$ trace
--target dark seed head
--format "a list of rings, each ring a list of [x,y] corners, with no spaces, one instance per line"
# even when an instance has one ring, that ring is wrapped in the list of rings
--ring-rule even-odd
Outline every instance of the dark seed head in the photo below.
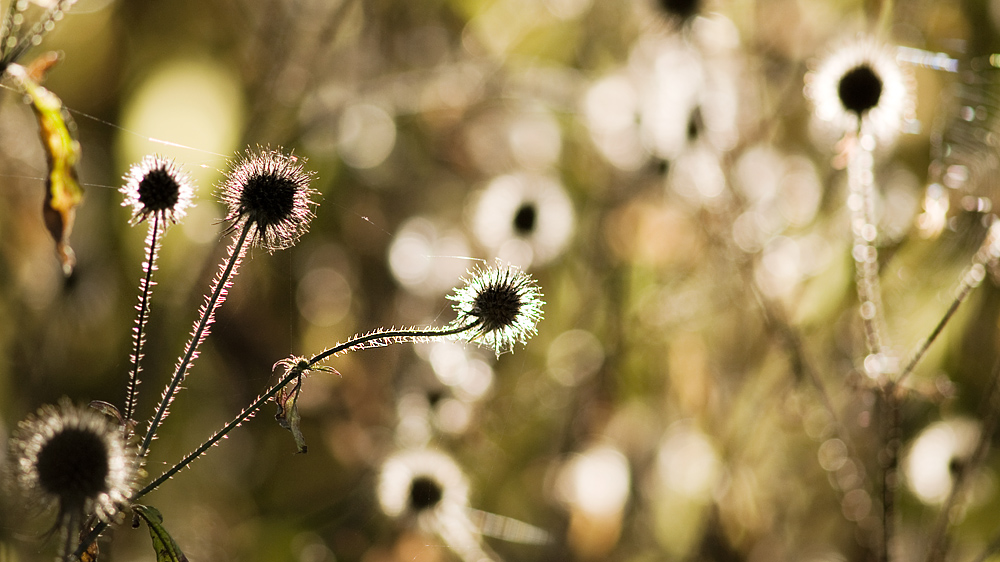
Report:
[[[57,506],[61,514],[92,515],[108,522],[134,492],[138,467],[135,454],[127,446],[120,426],[112,422],[103,414],[89,407],[78,407],[64,399],[58,406],[44,406],[35,414],[20,422],[10,442],[10,449],[14,457],[14,481],[28,508],[43,510]]]
[[[860,116],[862,114],[877,106],[881,96],[883,87],[882,80],[868,64],[863,64],[851,69],[843,75],[838,84],[838,95],[841,102],[846,109]]]
[[[441,485],[436,481],[426,476],[418,476],[412,480],[409,494],[410,504],[415,511],[421,511],[434,508],[440,502],[443,497],[443,490]]]
[[[165,169],[161,168],[149,171],[138,184],[139,201],[143,206],[147,213],[164,211],[173,208],[179,200],[179,184]]]
[[[481,320],[480,330],[487,332],[492,332],[515,324],[522,305],[521,295],[517,287],[502,284],[486,286],[475,298],[472,314]]]
[[[140,162],[132,166],[124,178],[126,182],[119,191],[126,197],[122,204],[133,208],[132,224],[148,219],[151,214],[162,222],[176,223],[186,214],[186,210],[191,204],[193,189],[191,178],[171,160],[157,155],[148,155]]]
[[[93,498],[107,491],[107,480],[109,473],[109,452],[102,437],[89,430],[80,428],[66,428],[48,440],[38,453],[37,467],[39,484],[47,492],[60,498],[64,508],[75,508],[82,507],[88,498]]]
[[[314,174],[305,170],[303,160],[291,154],[259,147],[256,151],[248,150],[242,158],[235,162],[220,189],[220,197],[229,209],[226,219],[230,223],[229,232],[249,226],[253,242],[270,251],[291,247],[307,229],[313,215],[311,207],[316,204],[311,197],[317,193],[310,187]]]
[[[240,195],[240,214],[245,214],[250,222],[256,223],[257,227],[262,230],[279,223],[291,215],[294,209],[294,198],[296,190],[296,185],[291,179],[272,173],[265,173],[249,178]]]
[[[494,348],[498,354],[511,350],[516,342],[525,342],[536,333],[536,326],[542,316],[542,295],[531,276],[512,266],[503,267],[473,268],[464,285],[447,297],[455,302],[454,307],[459,316],[454,321],[457,325],[468,326],[474,333],[469,340],[482,342]]]

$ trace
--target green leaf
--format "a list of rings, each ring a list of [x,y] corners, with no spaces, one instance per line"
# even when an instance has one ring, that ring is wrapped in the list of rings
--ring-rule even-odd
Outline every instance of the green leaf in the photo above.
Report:
[[[145,521],[149,529],[156,556],[157,562],[187,562],[187,558],[181,551],[179,547],[162,525],[163,518],[159,511],[152,507],[136,504],[131,507],[136,514]]]

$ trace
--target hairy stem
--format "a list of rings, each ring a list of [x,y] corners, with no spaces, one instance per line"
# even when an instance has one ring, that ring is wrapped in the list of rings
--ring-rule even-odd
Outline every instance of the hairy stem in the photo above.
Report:
[[[147,248],[147,258],[143,264],[144,276],[140,282],[140,295],[134,335],[132,361],[132,367],[128,382],[124,414],[124,425],[127,429],[134,416],[141,366],[142,350],[144,343],[144,330],[148,317],[149,303],[151,296],[152,283],[151,276],[156,267],[156,261],[160,245],[159,235],[161,230],[160,219],[160,214],[154,212],[153,220],[150,224],[146,242]]]
[[[449,328],[418,330],[400,330],[377,332],[353,338],[319,354],[306,361],[293,365],[283,377],[238,414],[235,418],[217,431],[206,441],[176,464],[142,489],[133,496],[134,500],[152,491],[203,454],[231,431],[256,414],[258,410],[284,387],[327,358],[337,354],[357,349],[361,349],[377,340],[384,340],[385,344],[408,341],[417,341],[427,338],[447,337],[471,330],[481,323],[477,321],[469,324]]]
[[[177,364],[174,375],[164,392],[159,406],[140,448],[139,457],[145,456],[159,426],[167,414],[168,407],[197,354],[198,347],[208,336],[211,324],[214,322],[216,309],[224,302],[227,290],[230,286],[246,250],[246,242],[254,222],[247,221],[235,242],[229,248],[229,256],[223,263],[220,272],[214,280],[212,289],[201,309],[199,318],[195,323],[191,338],[188,342],[184,353]]]

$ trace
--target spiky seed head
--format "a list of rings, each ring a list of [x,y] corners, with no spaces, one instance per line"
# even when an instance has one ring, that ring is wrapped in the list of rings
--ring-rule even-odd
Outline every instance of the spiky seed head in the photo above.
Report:
[[[20,423],[10,442],[10,448],[13,459],[14,482],[19,492],[33,505],[45,509],[57,504],[60,513],[77,513],[83,515],[94,515],[105,521],[109,521],[135,490],[139,471],[136,456],[126,444],[121,429],[102,414],[90,408],[76,406],[64,399],[56,406],[47,405]]]
[[[498,264],[488,267],[476,267],[469,272],[462,287],[447,297],[455,302],[454,307],[458,315],[454,322],[456,326],[475,324],[470,341],[476,341],[493,348],[498,355],[513,350],[514,343],[524,343],[537,333],[537,323],[542,319],[542,295],[533,278],[515,266],[502,266]]]
[[[175,223],[184,217],[193,197],[193,189],[191,177],[172,160],[158,155],[148,155],[138,163],[133,165],[123,178],[126,183],[118,190],[125,196],[122,206],[130,206],[134,209],[131,223],[134,225],[145,220],[150,216],[158,216],[162,223]]]
[[[232,232],[250,224],[252,243],[269,251],[292,247],[307,229],[314,215],[312,207],[318,204],[311,199],[318,193],[310,186],[315,174],[304,169],[305,159],[277,150],[258,147],[256,150],[247,149],[244,155],[230,165],[230,169],[219,189],[221,201],[229,207],[225,220],[231,224],[226,231]]]

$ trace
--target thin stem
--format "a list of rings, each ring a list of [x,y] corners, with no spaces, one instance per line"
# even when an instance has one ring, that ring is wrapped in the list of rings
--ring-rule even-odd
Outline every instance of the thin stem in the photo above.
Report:
[[[160,242],[158,235],[160,231],[160,213],[154,213],[147,238],[147,259],[143,265],[144,275],[140,282],[140,296],[138,309],[139,313],[134,332],[134,351],[132,357],[132,368],[128,383],[124,415],[124,426],[129,428],[129,423],[133,419],[139,382],[139,375],[141,368],[142,348],[144,344],[144,328],[148,318],[149,301],[151,296],[152,274],[156,267],[156,263]]]
[[[892,561],[892,546],[895,524],[895,493],[898,469],[898,454],[901,443],[900,430],[900,411],[899,396],[895,383],[888,380],[880,391],[880,396],[883,410],[882,437],[884,456],[882,466],[882,496],[883,510],[882,527],[883,535],[881,555],[880,559],[884,562]]]
[[[259,409],[289,383],[302,375],[309,369],[325,359],[343,352],[370,347],[373,341],[384,340],[384,345],[398,341],[410,341],[455,335],[472,329],[481,324],[478,320],[469,324],[449,328],[420,330],[398,330],[377,332],[355,337],[315,356],[307,361],[296,364],[274,385],[238,414],[235,418],[213,434],[210,438],[183,459],[135,494],[132,499],[137,499],[154,490],[159,486],[208,450],[231,431],[256,414]]]
[[[966,300],[973,290],[980,285],[986,274],[985,266],[995,264],[1000,255],[1000,222],[994,222],[990,227],[984,240],[972,260],[972,264],[964,274],[960,282],[954,298],[948,309],[927,338],[920,342],[917,349],[908,361],[897,379],[899,384],[909,376],[924,357],[932,344],[955,314],[962,303]]]
[[[197,356],[197,349],[207,336],[214,319],[216,309],[224,302],[226,291],[230,287],[232,278],[236,275],[238,266],[246,250],[245,244],[254,223],[247,220],[239,236],[229,249],[229,256],[215,280],[211,292],[201,310],[200,316],[196,323],[184,354],[179,361],[172,379],[165,390],[158,409],[150,424],[149,429],[140,447],[139,456],[144,458],[159,425],[166,416],[168,407],[192,362]]]
[[[350,339],[316,355],[308,361],[310,367],[330,357],[341,353],[374,345],[379,346],[384,345],[402,337],[403,341],[412,341],[422,338],[444,337],[461,333],[469,330],[479,325],[482,321],[478,320],[466,325],[440,329],[430,329],[418,331],[412,330],[401,330],[377,331]],[[371,343],[386,339],[386,343]]]

